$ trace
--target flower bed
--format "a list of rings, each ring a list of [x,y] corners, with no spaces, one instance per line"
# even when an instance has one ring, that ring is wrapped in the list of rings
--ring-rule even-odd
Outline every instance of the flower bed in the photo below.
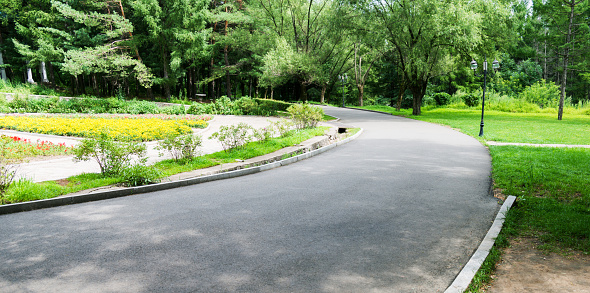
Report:
[[[65,143],[54,144],[53,142],[37,140],[38,141],[33,141],[15,136],[0,135],[0,154],[6,159],[10,161],[14,160],[18,160],[29,157],[63,155],[69,154],[71,147],[67,147]]]
[[[22,131],[67,136],[90,137],[96,137],[101,133],[106,133],[109,139],[119,140],[148,141],[161,139],[171,134],[175,133],[186,134],[192,131],[191,127],[202,127],[207,125],[206,120],[201,120],[191,119],[191,117],[211,117],[209,116],[189,116],[176,119],[169,116],[173,115],[61,115],[8,115],[6,116],[0,116],[0,128]]]

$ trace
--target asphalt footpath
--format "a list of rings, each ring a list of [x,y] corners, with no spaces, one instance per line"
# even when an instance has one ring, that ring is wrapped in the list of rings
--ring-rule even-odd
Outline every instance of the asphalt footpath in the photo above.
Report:
[[[173,189],[112,199],[4,215],[0,216],[0,292],[443,292],[453,281],[486,234],[500,206],[490,193],[491,160],[486,148],[474,139],[445,127],[394,116],[347,109],[325,108],[327,114],[341,118],[341,123],[365,129],[355,140],[309,159],[256,174]]]

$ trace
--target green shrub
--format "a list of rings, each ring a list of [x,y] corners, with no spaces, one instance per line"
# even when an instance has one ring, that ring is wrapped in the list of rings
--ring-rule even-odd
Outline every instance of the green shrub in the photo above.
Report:
[[[124,109],[125,109],[124,113],[135,114],[159,114],[160,112],[160,108],[154,103],[147,101],[131,101],[129,102],[128,102]]]
[[[444,106],[449,104],[452,96],[447,93],[443,92],[438,92],[440,93],[435,93],[432,97],[435,101],[437,106]]]
[[[295,124],[295,127],[298,129],[312,128],[316,126],[318,122],[322,120],[323,116],[323,109],[309,104],[292,104],[287,110]]]
[[[473,107],[478,106],[480,102],[480,98],[479,95],[471,93],[467,94],[465,94],[461,96],[461,98],[465,104],[465,105],[469,107]]]
[[[163,107],[159,109],[159,112],[163,114],[174,115],[185,115],[187,111],[186,112],[186,108],[182,105],[180,106],[173,106]]]
[[[221,143],[223,147],[226,152],[233,150],[238,149],[245,144],[251,141],[252,137],[251,132],[254,130],[251,126],[245,123],[240,123],[236,125],[227,126],[225,125],[220,127],[219,131],[212,134],[208,139],[217,139]]]
[[[109,140],[107,134],[103,132],[99,138],[87,138],[82,140],[82,143],[75,147],[73,150],[75,160],[84,161],[94,159],[99,164],[102,174],[108,176],[118,176],[124,168],[129,165],[132,160],[133,156],[139,156],[139,163],[145,163],[146,147],[145,143],[131,141],[129,142],[120,142]]]
[[[5,195],[6,191],[10,186],[15,178],[16,172],[16,166],[10,165],[4,154],[0,158],[0,204],[5,204]]]
[[[248,97],[241,97],[241,98],[235,101],[234,104],[236,109],[243,115],[260,115],[261,112],[258,103],[252,99]]]
[[[198,135],[189,134],[185,135],[170,135],[160,142],[159,141],[158,149],[168,152],[172,156],[174,160],[178,161],[183,160],[189,160],[197,155],[197,150],[202,144],[202,138]]]
[[[542,108],[549,107],[553,107],[557,106],[560,97],[560,93],[559,86],[552,82],[545,82],[545,79],[525,88],[522,92],[519,97],[524,100],[528,102],[536,104]]]
[[[122,180],[123,185],[128,186],[138,186],[156,183],[160,182],[160,178],[162,174],[159,170],[151,166],[147,166],[139,164],[137,164],[127,168],[123,168],[119,174]]]
[[[279,111],[286,111],[288,107],[289,107],[293,104],[287,102],[269,99],[265,99],[256,98],[253,100],[258,103],[259,107],[265,111],[268,111],[274,113],[270,115],[274,115]]]
[[[286,137],[291,131],[294,125],[294,123],[290,121],[285,119],[282,119],[277,121],[271,122],[271,123],[270,127],[275,131],[278,133],[279,137]]]

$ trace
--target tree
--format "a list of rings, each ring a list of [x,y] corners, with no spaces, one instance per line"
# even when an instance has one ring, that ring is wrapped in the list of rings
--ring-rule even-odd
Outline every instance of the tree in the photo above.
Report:
[[[477,46],[485,44],[482,34],[483,28],[482,15],[477,11],[489,1],[411,0],[385,0],[383,1],[369,2],[367,6],[370,13],[374,13],[385,28],[383,37],[388,41],[398,61],[397,65],[408,88],[413,94],[413,115],[420,115],[422,101],[430,78],[440,72],[451,48],[465,55],[474,50]]]
[[[547,35],[548,41],[554,48],[554,53],[558,55],[561,59],[561,90],[558,111],[558,120],[562,120],[564,103],[565,99],[568,74],[569,70],[575,69],[576,66],[570,67],[570,63],[575,57],[579,57],[584,51],[587,51],[587,44],[590,39],[590,31],[587,20],[590,12],[590,4],[584,0],[547,0],[549,1],[535,2],[534,8],[546,24],[548,31]]]
[[[109,2],[95,2],[79,8],[87,11],[77,10],[65,3],[57,1],[52,1],[52,6],[66,19],[72,20],[78,27],[77,36],[79,42],[86,42],[86,46],[71,48],[64,53],[63,70],[76,77],[82,74],[102,74],[109,83],[111,89],[121,89],[121,82],[131,75],[145,87],[150,87],[154,78],[150,71],[141,61],[136,59],[130,54],[131,48],[130,36],[133,30],[133,25],[121,15],[114,12],[109,6]],[[71,41],[75,37],[69,37]]]

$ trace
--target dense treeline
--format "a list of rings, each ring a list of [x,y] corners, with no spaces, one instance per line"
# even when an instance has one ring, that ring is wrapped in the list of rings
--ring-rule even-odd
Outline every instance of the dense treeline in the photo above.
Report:
[[[345,93],[349,104],[379,103],[412,108],[417,115],[426,99],[440,92],[470,94],[480,89],[482,81],[481,72],[484,58],[500,60],[500,70],[490,79],[490,90],[509,96],[519,96],[531,86],[551,89],[556,84],[561,88],[559,107],[566,103],[577,104],[590,98],[589,45],[590,4],[583,0],[443,0],[229,0],[0,0],[0,73],[2,79],[17,82],[40,83],[79,95],[140,97],[146,99],[163,98],[216,99],[224,95],[232,99],[244,96],[290,100],[311,100],[337,103]],[[480,64],[477,75],[468,68],[473,59]]]

